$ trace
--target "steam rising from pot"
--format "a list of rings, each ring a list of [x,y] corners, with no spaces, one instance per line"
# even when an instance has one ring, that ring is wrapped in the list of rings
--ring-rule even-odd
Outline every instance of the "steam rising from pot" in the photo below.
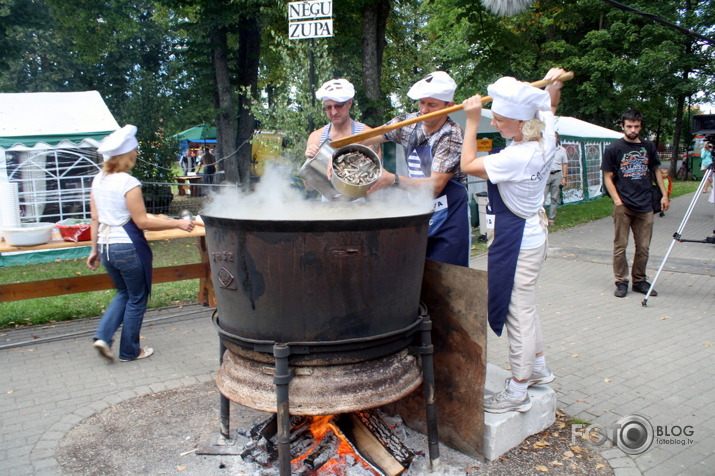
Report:
[[[269,164],[266,168],[263,176],[253,192],[247,193],[228,187],[223,189],[212,195],[202,214],[223,218],[253,220],[293,220],[302,221],[343,220],[408,216],[428,213],[434,207],[431,187],[407,190],[401,189],[387,188],[367,196],[364,201],[344,202],[322,202],[318,200],[307,200],[296,187],[291,185],[290,171],[285,167]]]

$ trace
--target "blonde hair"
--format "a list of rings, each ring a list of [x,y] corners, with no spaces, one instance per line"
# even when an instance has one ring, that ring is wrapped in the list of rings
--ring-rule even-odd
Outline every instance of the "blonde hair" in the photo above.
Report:
[[[103,167],[104,173],[108,174],[131,171],[135,163],[134,159],[136,156],[136,149],[129,152],[115,156],[104,162]]]
[[[532,118],[524,123],[521,130],[522,134],[522,141],[528,141],[537,140],[541,139],[543,131],[545,130],[545,123],[541,120],[537,118]]]

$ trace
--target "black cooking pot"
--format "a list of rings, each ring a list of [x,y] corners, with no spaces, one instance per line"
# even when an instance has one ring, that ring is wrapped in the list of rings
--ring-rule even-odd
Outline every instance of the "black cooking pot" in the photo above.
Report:
[[[248,340],[300,343],[370,340],[409,328],[417,322],[430,212],[411,216],[329,221],[294,221],[233,219],[201,215],[205,224],[212,279],[216,296],[220,328],[227,333]]]

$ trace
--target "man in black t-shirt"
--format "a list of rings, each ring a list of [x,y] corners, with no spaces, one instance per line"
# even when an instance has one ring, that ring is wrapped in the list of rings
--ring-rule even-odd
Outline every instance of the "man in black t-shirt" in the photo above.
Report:
[[[653,208],[651,194],[651,184],[654,176],[662,193],[661,205],[663,212],[669,208],[669,201],[659,167],[660,163],[654,143],[638,136],[642,126],[642,115],[637,111],[632,109],[625,112],[621,118],[621,126],[624,131],[624,136],[608,145],[604,152],[601,168],[604,174],[604,183],[614,203],[614,233],[613,265],[616,288],[613,296],[624,297],[628,294],[629,272],[628,262],[625,254],[631,230],[634,238],[635,252],[631,274],[633,280],[632,291],[646,294],[651,286],[646,280],[646,270],[653,227]],[[651,290],[651,296],[657,296],[657,291]]]

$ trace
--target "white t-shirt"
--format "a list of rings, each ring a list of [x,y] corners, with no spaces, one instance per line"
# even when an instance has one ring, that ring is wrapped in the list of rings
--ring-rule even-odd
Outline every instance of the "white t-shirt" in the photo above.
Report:
[[[539,247],[545,242],[546,232],[538,212],[542,208],[545,185],[548,178],[555,153],[556,143],[554,127],[554,115],[550,112],[539,112],[539,117],[546,125],[540,141],[513,143],[498,153],[484,157],[484,166],[490,181],[497,185],[502,199],[513,214],[527,219],[521,245],[521,249],[531,249]]]
[[[131,239],[122,227],[132,217],[126,205],[126,195],[130,190],[142,184],[136,178],[125,172],[109,174],[101,172],[92,180],[92,194],[99,218],[98,243],[102,244],[125,243],[131,243]]]

